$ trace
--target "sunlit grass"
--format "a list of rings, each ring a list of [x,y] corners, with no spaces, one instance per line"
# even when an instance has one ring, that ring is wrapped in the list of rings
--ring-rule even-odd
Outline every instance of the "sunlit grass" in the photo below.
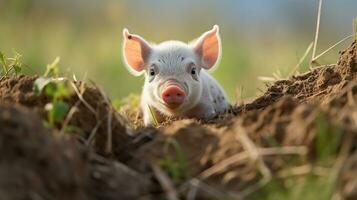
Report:
[[[110,20],[104,24],[100,21],[89,19],[81,24],[68,18],[53,18],[49,20],[40,20],[36,17],[19,20],[4,16],[0,18],[0,50],[9,54],[13,48],[23,55],[24,63],[33,67],[29,69],[24,69],[25,74],[37,74],[44,71],[47,63],[49,63],[58,56],[62,58],[60,66],[62,71],[71,71],[79,77],[88,72],[88,79],[93,80],[104,87],[105,91],[113,98],[122,98],[131,93],[139,94],[143,83],[143,77],[135,77],[128,73],[122,63],[121,56],[121,32],[123,19],[119,17],[117,22]],[[239,34],[228,34],[222,29],[222,36],[223,52],[220,66],[213,74],[223,86],[232,102],[236,101],[236,88],[243,87],[244,91],[242,98],[252,97],[256,95],[257,89],[264,87],[264,83],[257,80],[257,76],[269,76],[279,70],[286,76],[296,64],[304,52],[311,38],[307,39],[302,38],[296,39],[287,32],[284,37],[269,36],[269,41],[264,38],[258,38],[254,41],[248,41],[247,37]],[[184,41],[193,39],[198,34],[180,30],[176,33],[172,33],[170,39],[180,39]],[[148,40],[153,39],[157,40],[158,35],[172,29],[165,27],[150,34],[142,33]],[[334,58],[326,60],[334,60],[338,54],[332,52],[326,56]],[[300,70],[306,69],[304,62]],[[140,33],[138,29],[133,32]]]
[[[332,181],[329,176],[324,177],[320,177],[309,174],[303,176],[293,177],[281,180],[275,180],[271,182],[261,190],[252,196],[250,199],[261,200],[300,200],[302,199],[307,200],[326,199],[331,199],[333,191],[336,186],[336,182]]]

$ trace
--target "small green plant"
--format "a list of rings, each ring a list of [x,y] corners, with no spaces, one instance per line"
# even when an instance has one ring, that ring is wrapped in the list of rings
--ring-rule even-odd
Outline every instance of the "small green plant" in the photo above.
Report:
[[[161,161],[160,159],[160,165],[167,173],[172,179],[174,183],[179,183],[187,179],[188,177],[187,162],[185,154],[183,152],[181,147],[177,141],[173,139],[169,139],[167,142],[167,147],[166,145],[167,152],[170,147],[172,147],[174,151],[174,156],[168,153],[167,154]]]
[[[59,75],[59,69],[58,64],[60,61],[60,57],[56,57],[54,61],[50,64],[47,65],[45,73],[44,72],[44,77],[58,77]]]
[[[74,134],[79,135],[83,137],[86,137],[86,133],[79,127],[72,125],[66,125],[64,131],[66,133],[70,134]]]
[[[2,67],[3,72],[6,72],[7,71],[7,67],[5,55],[1,52],[0,53],[0,60]]]
[[[116,99],[112,101],[112,103],[113,107],[117,110],[119,110],[125,106],[129,108],[130,111],[132,111],[136,110],[139,106],[139,96],[135,94],[129,94],[128,96],[122,99]]]
[[[316,120],[315,126],[316,130],[316,138],[315,143],[316,147],[316,151],[318,158],[319,161],[323,163],[327,161],[327,160],[336,156],[341,141],[342,135],[342,130],[337,127],[332,127],[323,114],[319,114]]]
[[[118,111],[126,121],[131,122],[127,124],[132,128],[137,129],[140,123],[139,119],[140,117],[140,110],[139,105],[140,99],[139,95],[135,94],[129,94],[128,96],[122,99],[115,99],[112,101],[112,105],[114,109]]]
[[[315,176],[311,173],[302,176],[292,177],[281,179],[274,179],[260,190],[252,195],[247,199],[264,200],[277,200],[282,199],[295,200],[299,200],[303,199],[306,200],[327,199],[331,199],[333,193],[335,188],[335,182],[329,181],[329,177],[323,177]]]
[[[11,59],[11,57],[6,57],[4,53],[0,52],[0,63],[2,66],[2,70],[0,74],[4,75],[4,76],[8,75],[12,72],[16,75],[20,73],[22,69],[23,65],[22,60],[22,55],[15,51],[14,50],[14,55]]]
[[[50,77],[48,76],[58,76],[59,72],[58,66],[59,58],[57,57],[53,63],[48,65],[44,77],[40,77],[35,80],[33,90],[38,95],[42,93],[51,98],[51,103],[46,104],[45,108],[48,113],[48,120],[46,124],[50,127],[54,127],[57,122],[62,122],[66,116],[70,108],[68,104],[63,100],[69,97],[72,93],[69,81],[67,79]]]

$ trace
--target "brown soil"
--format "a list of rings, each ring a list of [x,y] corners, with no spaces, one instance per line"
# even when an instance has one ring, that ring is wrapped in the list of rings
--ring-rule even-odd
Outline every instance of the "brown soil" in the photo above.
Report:
[[[76,110],[68,125],[78,127],[83,131],[82,134],[87,141],[94,128],[98,125],[94,134],[95,138],[93,142],[96,152],[102,155],[113,155],[121,161],[126,160],[130,157],[128,149],[131,149],[131,141],[127,133],[126,127],[122,125],[120,117],[117,113],[111,112],[112,108],[103,97],[102,93],[98,88],[86,86],[83,94],[83,98],[88,105],[81,101],[76,93],[73,93],[67,100],[71,107],[75,106]],[[39,77],[35,76],[32,77],[21,75],[20,76],[8,77],[3,78],[0,83],[0,104],[3,103],[19,104],[30,108],[39,114],[42,118],[46,118],[45,105],[50,102],[51,99],[42,94],[40,95],[35,94],[33,88],[34,81]],[[112,139],[111,149],[107,150],[107,137],[108,129],[111,133]],[[109,117],[111,122],[111,127],[109,127],[108,122]],[[80,82],[75,85],[80,89]],[[93,110],[93,111],[87,107],[90,106]],[[58,129],[61,129],[61,125],[59,125]]]
[[[116,113],[98,88],[86,85],[83,97],[90,107],[74,94],[66,101],[78,109],[68,124],[83,129],[84,135],[59,133],[61,124],[54,130],[43,129],[39,116],[45,118],[44,106],[50,100],[42,95],[38,96],[33,93],[32,86],[36,77],[21,76],[13,77],[6,77],[0,81],[0,145],[0,172],[1,176],[0,185],[0,196],[24,199],[32,195],[53,199],[155,199],[164,197],[168,189],[160,180],[160,174],[153,169],[162,167],[162,161],[166,159],[177,159],[179,154],[183,154],[187,162],[183,177],[173,183],[180,196],[185,196],[193,188],[198,188],[196,196],[202,199],[219,199],[223,197],[249,197],[256,187],[257,182],[289,176],[288,169],[309,164],[312,165],[322,159],[326,150],[321,151],[321,140],[323,149],[328,149],[330,155],[336,155],[337,161],[333,163],[338,172],[338,190],[344,199],[357,199],[356,171],[357,129],[357,43],[343,51],[337,64],[318,67],[304,74],[294,76],[288,80],[277,81],[268,87],[265,93],[251,102],[233,107],[232,111],[207,122],[188,120],[172,121],[158,128],[142,128],[132,130],[118,113]],[[92,145],[86,144],[96,126],[98,126]],[[201,186],[197,187],[197,179]],[[321,137],[329,139],[324,141]]]
[[[5,104],[0,106],[0,151],[2,155],[0,159],[0,197],[3,199],[119,199],[135,199],[143,195],[143,192],[147,186],[148,181],[133,172],[128,168],[114,161],[107,160],[89,152],[84,151],[82,146],[72,138],[56,135],[43,127],[40,118],[24,107]]]
[[[216,188],[221,188],[226,194],[230,191],[241,191],[261,179],[262,175],[257,168],[254,159],[248,157],[227,165],[213,173],[208,172],[228,160],[246,151],[250,152],[260,148],[295,146],[306,146],[308,151],[306,156],[297,154],[283,156],[279,154],[255,159],[263,159],[266,166],[275,174],[284,169],[289,160],[295,160],[296,166],[306,164],[306,159],[314,160],[317,156],[316,135],[321,123],[326,124],[325,130],[331,130],[325,134],[341,134],[341,144],[348,145],[348,154],[354,156],[357,146],[357,123],[356,119],[357,107],[357,44],[353,43],[351,47],[341,53],[341,58],[337,64],[319,67],[307,73],[295,76],[288,80],[278,81],[271,85],[263,95],[249,103],[233,108],[233,114],[226,114],[217,119],[205,124],[190,120],[177,121],[159,130],[160,136],[149,144],[140,148],[137,152],[137,161],[149,160],[160,160],[170,153],[176,154],[167,150],[168,138],[173,139],[180,144],[185,155],[187,155],[189,173],[193,177],[197,177]],[[349,188],[356,180],[357,174],[353,173],[349,176]],[[357,185],[353,185],[354,190],[349,195],[357,195]],[[354,163],[346,174],[356,169],[356,161]],[[148,169],[146,161],[138,170]],[[253,149],[248,143],[254,143]],[[240,138],[243,133],[246,137]],[[348,159],[353,160],[352,156]]]

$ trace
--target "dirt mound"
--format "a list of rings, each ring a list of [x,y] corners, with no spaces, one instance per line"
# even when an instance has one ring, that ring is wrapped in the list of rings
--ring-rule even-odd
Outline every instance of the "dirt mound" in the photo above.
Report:
[[[127,160],[130,156],[127,150],[131,148],[131,140],[127,133],[126,127],[124,126],[120,117],[113,109],[109,102],[101,91],[97,88],[84,85],[81,96],[74,92],[66,101],[75,111],[67,125],[80,128],[80,132],[84,137],[84,142],[93,144],[97,152],[103,155],[112,155],[116,157],[120,160]],[[6,103],[17,104],[28,107],[39,114],[42,118],[46,119],[46,114],[45,105],[52,100],[44,94],[37,95],[34,91],[34,82],[39,77],[35,76],[31,77],[21,75],[17,76],[5,77],[0,80],[0,103]],[[73,85],[79,92],[81,83],[77,83]],[[59,124],[58,129],[62,129],[61,124]]]
[[[31,112],[24,108],[15,106],[5,105],[0,105],[0,151],[2,156],[0,158],[0,196],[5,199],[112,199],[127,199],[138,198],[145,190],[145,180],[118,163],[102,159],[98,156],[91,158],[94,154],[89,154],[82,150],[76,141],[70,138],[55,138],[50,131],[43,128],[41,120]]]
[[[332,176],[336,181],[336,195],[342,198],[357,199],[356,171],[357,129],[357,45],[355,41],[347,50],[343,51],[337,64],[318,67],[304,74],[294,76],[290,79],[277,81],[267,88],[266,92],[252,102],[233,108],[231,113],[227,113],[209,122],[190,120],[172,121],[159,128],[139,128],[133,132],[119,114],[113,110],[108,99],[100,89],[79,83],[73,83],[76,92],[65,100],[75,111],[68,124],[80,128],[84,134],[63,134],[61,123],[53,130],[44,129],[39,118],[22,108],[9,106],[9,103],[25,106],[44,119],[46,118],[44,106],[51,100],[43,95],[36,95],[33,91],[33,85],[36,77],[19,76],[2,78],[0,82],[0,152],[4,157],[0,158],[0,172],[5,178],[0,181],[0,195],[11,198],[15,195],[39,195],[47,198],[57,194],[64,198],[79,199],[157,199],[166,196],[205,199],[224,199],[249,197],[268,183],[290,177],[309,174],[320,176]],[[19,186],[23,191],[16,193],[14,187]],[[13,179],[16,174],[19,178]]]
[[[82,177],[87,177],[88,169],[81,155],[76,152],[74,143],[59,143],[54,141],[48,132],[43,127],[39,118],[26,110],[21,108],[6,106],[0,106],[0,121],[1,127],[0,142],[1,140],[0,148],[1,156],[0,161],[1,171],[0,196],[5,199],[20,199],[42,197],[49,199],[56,197],[63,199],[67,198],[80,199],[86,198],[85,185]]]
[[[265,108],[266,107],[277,101],[284,96],[292,96],[300,102],[319,103],[322,101],[328,101],[328,99],[339,93],[343,87],[344,87],[351,81],[356,78],[357,66],[356,62],[357,58],[357,42],[353,42],[351,47],[341,52],[340,58],[337,64],[318,67],[304,74],[294,76],[290,79],[277,81],[271,86],[267,90],[262,96],[256,99],[251,103],[246,104],[241,107],[236,108],[236,112],[240,113],[240,112],[248,110]]]
[[[150,169],[149,163],[159,163],[168,158],[172,160],[178,159],[181,150],[186,157],[187,163],[186,168],[191,179],[178,189],[189,191],[193,186],[192,181],[200,180],[201,185],[207,183],[212,186],[211,190],[220,189],[215,193],[220,199],[224,196],[242,198],[253,193],[258,187],[254,184],[269,180],[277,176],[288,176],[285,169],[288,162],[294,160],[295,166],[303,166],[309,159],[312,163],[328,155],[344,154],[345,158],[338,166],[341,170],[342,163],[351,162],[349,169],[339,171],[344,177],[348,177],[342,185],[349,187],[349,193],[343,193],[347,198],[357,194],[356,177],[352,172],[356,164],[353,157],[357,147],[357,121],[356,117],[357,109],[357,44],[353,43],[350,48],[342,52],[339,62],[335,65],[330,65],[317,68],[307,73],[293,77],[289,80],[278,81],[268,88],[266,93],[252,102],[233,109],[237,116],[226,114],[226,120],[218,119],[205,125],[193,120],[176,121],[166,127],[161,128],[157,138],[137,151],[134,167],[141,171]],[[201,195],[207,194],[207,188],[201,187]],[[180,146],[180,151],[172,145],[172,141]],[[136,164],[141,161],[141,166]]]

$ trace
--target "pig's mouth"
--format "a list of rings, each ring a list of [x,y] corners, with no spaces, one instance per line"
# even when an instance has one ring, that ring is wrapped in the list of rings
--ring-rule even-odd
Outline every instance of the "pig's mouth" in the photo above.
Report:
[[[183,104],[177,103],[171,103],[169,104],[165,103],[164,105],[168,108],[172,110],[173,110],[181,106]]]
[[[161,95],[161,99],[164,106],[168,108],[173,110],[179,108],[185,102],[187,95],[187,89],[179,84],[178,81],[169,79],[171,80],[165,81],[164,85],[162,85],[160,93]]]

